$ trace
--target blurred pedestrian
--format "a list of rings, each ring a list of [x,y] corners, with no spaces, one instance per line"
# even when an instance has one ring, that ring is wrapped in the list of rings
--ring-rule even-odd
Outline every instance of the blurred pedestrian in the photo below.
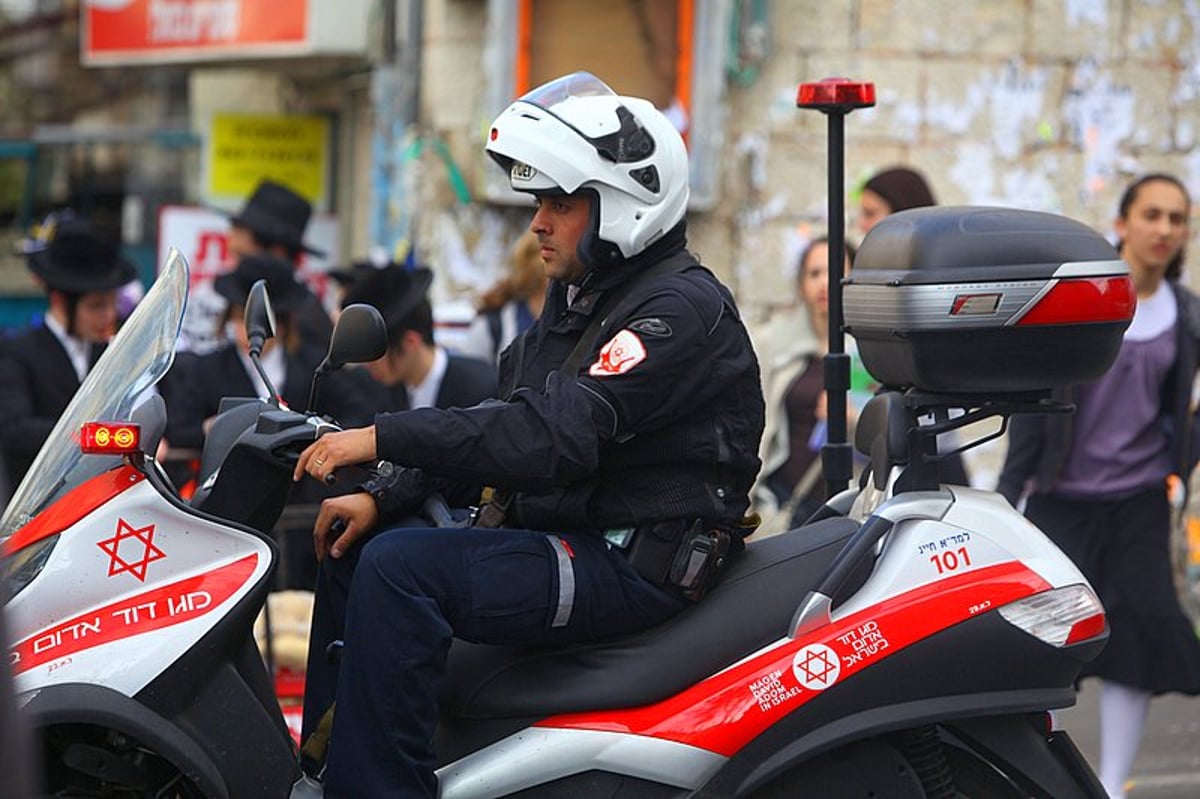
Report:
[[[291,189],[279,183],[265,179],[260,182],[239,212],[230,217],[230,229],[227,236],[228,254],[233,263],[248,255],[268,255],[288,262],[293,269],[298,269],[305,254],[324,256],[324,252],[306,243],[304,237],[312,211],[310,203]],[[293,310],[303,345],[324,352],[332,330],[331,318],[318,297],[309,291],[301,306]]]
[[[1200,695],[1200,640],[1178,601],[1171,564],[1168,477],[1177,475],[1185,486],[1200,452],[1191,392],[1200,359],[1200,300],[1180,284],[1191,202],[1183,183],[1168,174],[1149,174],[1132,183],[1121,197],[1116,225],[1120,254],[1130,267],[1137,293],[1137,307],[1114,366],[1100,379],[1069,391],[1077,410],[1073,415],[1016,416],[1009,426],[1009,450],[997,489],[1015,505],[1027,494],[1026,514],[1079,566],[1104,604],[1111,635],[1107,646],[1081,673],[1103,679],[1100,701],[1101,738],[1100,779],[1111,797],[1123,797],[1152,695],[1173,691]]]
[[[822,477],[820,450],[825,441],[826,405],[823,358],[828,348],[828,284],[829,242],[827,236],[812,240],[801,255],[795,286],[800,305],[794,312],[779,315],[754,342],[759,357],[766,408],[765,427],[759,454],[763,465],[751,494],[756,508],[764,520],[760,535],[778,533],[799,526],[826,500],[825,483]],[[854,248],[846,244],[845,266],[848,273],[854,257]]]
[[[881,219],[893,213],[914,208],[933,206],[937,203],[926,179],[917,171],[907,167],[894,167],[878,172],[866,181],[861,192],[858,223],[862,233],[866,234]]]
[[[25,243],[26,264],[46,292],[48,306],[41,323],[4,343],[0,356],[0,437],[7,473],[13,487],[18,485],[58,419],[115,332],[118,319],[117,290],[136,278],[137,268],[120,254],[117,243],[98,234],[87,221],[65,214],[49,216]]]
[[[381,413],[426,407],[447,408],[472,406],[497,394],[497,369],[492,362],[448,353],[434,341],[432,307],[427,296],[433,273],[424,268],[408,269],[395,263],[379,269],[364,270],[359,278],[347,287],[342,298],[342,307],[355,303],[366,303],[380,309],[388,331],[388,351],[382,358],[364,365],[371,376],[384,387],[384,394],[376,410]]]
[[[549,283],[542,264],[540,246],[536,236],[527,230],[518,240],[510,253],[508,274],[481,295],[477,304],[478,313],[468,331],[462,354],[498,363],[499,355],[516,337],[527,329],[540,317]]]

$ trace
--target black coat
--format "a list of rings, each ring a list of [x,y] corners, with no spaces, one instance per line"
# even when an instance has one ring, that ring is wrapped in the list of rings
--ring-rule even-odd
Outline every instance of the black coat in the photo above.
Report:
[[[737,524],[748,507],[748,492],[760,465],[757,454],[763,427],[764,406],[756,356],[728,290],[683,250],[682,226],[637,259],[588,283],[568,306],[566,286],[553,281],[542,316],[502,357],[500,385],[509,399],[460,410],[423,409],[379,416],[375,421],[378,456],[439,478],[487,484],[516,492],[507,524],[535,529],[592,530],[689,517]],[[639,272],[668,259],[685,259],[686,268],[653,274],[613,305],[606,300]],[[375,492],[384,513],[404,512],[401,493],[415,491],[415,481],[406,477],[389,490]],[[595,314],[607,321],[599,334],[582,345],[580,367],[564,372],[561,367],[580,343]]]
[[[479,359],[449,354],[446,369],[434,403],[437,408],[463,408],[475,405],[484,400],[497,397],[497,371],[494,365]],[[390,387],[383,387],[377,409],[379,413],[408,410],[411,406],[406,386],[402,382]]]
[[[79,388],[80,383],[68,354],[52,331],[44,326],[38,326],[0,345],[0,448],[3,452],[8,477],[14,487],[19,483],[55,424]],[[104,345],[93,345],[89,364],[94,364],[104,349]]]

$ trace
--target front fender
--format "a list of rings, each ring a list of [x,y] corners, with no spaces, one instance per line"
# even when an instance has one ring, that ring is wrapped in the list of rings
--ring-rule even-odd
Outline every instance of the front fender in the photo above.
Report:
[[[35,732],[58,724],[90,724],[122,732],[143,744],[171,763],[208,796],[214,799],[229,799],[228,789],[217,767],[204,751],[180,729],[141,703],[109,688],[93,684],[69,683],[37,689],[18,697],[18,704],[24,702],[19,713],[29,728]]]

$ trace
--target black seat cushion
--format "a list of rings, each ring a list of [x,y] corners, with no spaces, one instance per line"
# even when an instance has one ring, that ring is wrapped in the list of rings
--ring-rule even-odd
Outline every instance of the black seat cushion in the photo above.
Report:
[[[844,518],[833,518],[750,544],[707,598],[663,624],[632,637],[564,649],[485,646],[456,640],[451,650],[442,699],[442,712],[450,717],[482,719],[544,716],[563,713],[637,706],[661,701],[785,635],[792,617],[807,592],[816,586],[829,564],[859,524]]]

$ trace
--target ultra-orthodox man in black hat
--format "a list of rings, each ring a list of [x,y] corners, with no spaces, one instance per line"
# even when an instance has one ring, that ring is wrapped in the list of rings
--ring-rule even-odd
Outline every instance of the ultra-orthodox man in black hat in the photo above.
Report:
[[[324,257],[326,253],[306,242],[304,237],[312,212],[310,203],[290,187],[265,178],[257,186],[240,211],[230,217],[230,229],[227,238],[229,258],[235,262],[248,255],[269,255],[288,262],[294,270],[298,270],[305,255]],[[297,312],[301,339],[305,347],[324,354],[332,329],[332,323],[328,313],[318,298],[313,294]]]
[[[348,271],[353,277],[342,298],[342,307],[355,303],[366,303],[379,308],[387,327],[389,344],[387,354],[365,367],[384,390],[378,411],[385,412],[424,407],[469,407],[497,395],[497,373],[493,364],[477,359],[450,354],[435,342],[432,308],[427,294],[433,275],[427,268],[411,269],[393,263],[374,269],[361,265]]]
[[[117,290],[137,278],[137,268],[120,254],[117,243],[100,234],[86,221],[66,212],[48,216],[24,243],[27,267],[47,294],[47,308],[42,321],[0,347],[0,439],[7,475],[13,486],[18,485],[52,428],[117,329]]]

